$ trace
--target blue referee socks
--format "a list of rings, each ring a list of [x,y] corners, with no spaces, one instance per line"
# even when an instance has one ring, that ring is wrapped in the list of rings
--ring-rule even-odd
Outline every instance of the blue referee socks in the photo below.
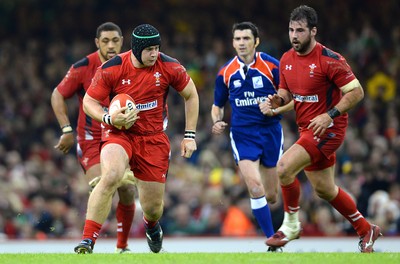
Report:
[[[267,238],[272,236],[275,232],[273,227],[271,215],[269,206],[268,205],[265,196],[263,196],[259,198],[250,198],[252,212],[256,219],[263,232]]]

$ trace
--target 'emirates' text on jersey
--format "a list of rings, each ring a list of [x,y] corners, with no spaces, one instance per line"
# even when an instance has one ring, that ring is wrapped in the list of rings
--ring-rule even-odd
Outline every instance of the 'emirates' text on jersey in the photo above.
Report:
[[[58,92],[65,98],[70,98],[76,94],[77,94],[79,102],[79,111],[77,125],[77,137],[78,141],[83,140],[101,140],[101,124],[84,113],[82,103],[83,98],[91,83],[91,81],[98,67],[102,64],[97,51],[96,51],[72,65],[63,79],[57,87]],[[103,107],[108,107],[109,103],[109,98],[106,98],[102,103]]]
[[[166,103],[169,87],[173,88],[179,92],[183,90],[189,82],[190,78],[185,69],[177,60],[166,55],[160,52],[157,61],[152,67],[138,68],[134,67],[131,60],[131,50],[117,56],[104,63],[97,71],[87,92],[92,97],[99,101],[103,100],[109,96],[113,97],[116,94],[126,93],[134,99],[137,108],[140,109],[139,118],[133,126],[129,130],[135,133],[142,134],[150,134],[162,131],[166,129],[168,112]]]
[[[225,103],[229,99],[232,110],[232,115],[231,126],[248,126],[256,124],[267,124],[279,121],[281,116],[268,117],[262,114],[258,106],[259,102],[265,100],[269,94],[275,94],[279,83],[279,75],[278,71],[279,65],[279,61],[267,54],[262,52],[256,52],[254,61],[249,65],[246,75],[243,69],[245,65],[237,55],[225,64],[220,70],[215,81],[214,104],[220,108],[224,107]]]
[[[323,113],[325,113],[339,102],[342,96],[340,88],[355,79],[354,74],[344,58],[339,54],[330,50],[318,42],[313,50],[308,54],[304,56],[300,56],[292,49],[286,52],[282,57],[280,61],[280,83],[279,87],[290,91],[293,96],[296,114],[296,121],[300,130],[306,128],[309,124],[311,119]],[[347,126],[348,115],[344,114],[334,119],[334,125],[339,128]]]

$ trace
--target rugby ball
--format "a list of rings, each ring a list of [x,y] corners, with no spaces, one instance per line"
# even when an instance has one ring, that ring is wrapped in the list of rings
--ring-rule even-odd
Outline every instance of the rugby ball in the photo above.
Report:
[[[135,103],[132,97],[127,94],[117,94],[111,101],[109,107],[109,111],[107,112],[111,115],[116,111],[126,106],[128,107],[125,111],[125,113],[129,112],[135,109],[136,107]],[[115,126],[117,129],[128,129],[131,127]]]

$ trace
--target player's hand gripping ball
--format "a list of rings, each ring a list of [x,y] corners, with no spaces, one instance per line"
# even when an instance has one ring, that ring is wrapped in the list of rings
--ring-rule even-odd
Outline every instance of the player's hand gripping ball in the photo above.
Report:
[[[123,107],[127,106],[127,109],[122,113],[128,113],[134,110],[136,107],[135,103],[132,97],[127,94],[117,94],[112,100],[110,103],[109,108],[109,114],[111,115],[116,111]],[[122,130],[131,128],[129,127],[113,125],[118,129],[122,129]]]

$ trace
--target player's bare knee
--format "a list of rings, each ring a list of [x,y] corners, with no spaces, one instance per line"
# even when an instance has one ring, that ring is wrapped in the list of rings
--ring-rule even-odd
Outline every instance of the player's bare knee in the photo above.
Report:
[[[121,178],[120,174],[118,170],[110,170],[106,172],[102,175],[102,179],[101,180],[102,184],[108,187],[113,188],[117,188],[120,182]]]
[[[278,177],[280,178],[278,179],[281,179],[285,177],[285,175],[288,175],[287,167],[286,167],[284,162],[280,161],[278,161],[276,168],[276,172]]]
[[[316,186],[314,190],[318,197],[325,200],[330,201],[332,199],[332,195],[324,188],[322,188],[318,186]]]
[[[153,203],[148,203],[148,202],[144,204],[141,204],[143,212],[149,220],[154,219],[158,219],[161,217],[163,210],[163,204],[162,202],[158,203],[159,202]]]
[[[254,186],[249,189],[250,193],[251,196],[254,197],[260,197],[264,195],[264,187],[263,189],[262,185],[257,185],[255,186]]]
[[[317,196],[322,199],[324,200],[328,200],[328,196],[326,194],[319,192],[316,191]]]
[[[145,214],[147,219],[152,220],[153,220],[153,221],[158,219],[161,218],[162,212],[162,210],[158,209],[158,210],[155,208],[150,208],[147,210],[143,210],[143,211]]]

